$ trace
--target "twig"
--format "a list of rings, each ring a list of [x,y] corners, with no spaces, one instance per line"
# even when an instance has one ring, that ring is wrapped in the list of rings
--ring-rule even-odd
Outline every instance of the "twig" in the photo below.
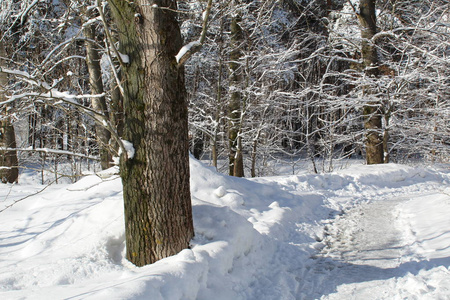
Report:
[[[347,0],[347,1],[350,5],[356,15],[360,15],[359,14],[355,7],[351,1],[352,0]]]
[[[4,200],[5,202],[7,200],[11,192],[13,187],[16,183],[17,182],[13,183],[10,187],[8,192]]]
[[[100,15],[101,20],[103,24],[107,39],[105,40],[109,41],[109,44],[117,58],[122,68],[125,64],[123,60],[121,55],[115,46],[110,32],[108,26],[106,19],[104,15],[103,8],[101,4],[101,0],[97,0],[97,9]]]
[[[0,213],[15,205],[15,204],[24,200],[28,198],[36,195],[42,192],[55,182],[63,176],[59,177],[47,185],[42,189],[32,194],[30,194],[20,199],[16,200],[12,203],[11,204],[6,206],[2,209],[1,208]],[[12,190],[12,187],[11,188]],[[8,194],[9,196],[9,193]]]
[[[95,175],[101,179],[102,181],[99,182],[84,188],[76,189],[67,188],[68,191],[86,191],[105,182],[108,181],[112,181],[121,177],[115,174],[114,174],[110,177],[107,179],[102,178],[102,177],[97,174],[93,174]]]
[[[212,6],[212,0],[208,0],[207,6],[204,12],[203,19],[202,32],[197,44],[195,44],[195,46],[188,48],[190,49],[180,57],[178,61],[177,67],[180,67],[184,65],[186,61],[202,48],[203,45],[206,37],[208,26],[208,21]]]

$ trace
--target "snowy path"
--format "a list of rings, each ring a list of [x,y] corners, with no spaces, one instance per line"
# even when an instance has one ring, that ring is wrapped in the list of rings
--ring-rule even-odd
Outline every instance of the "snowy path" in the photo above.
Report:
[[[394,226],[396,217],[394,214],[399,203],[407,201],[406,197],[394,200],[384,200],[371,203],[367,203],[361,204],[347,212],[341,217],[325,228],[327,236],[326,240],[327,246],[323,249],[322,254],[335,260],[358,265],[365,265],[383,268],[392,268],[398,266],[401,259],[403,246],[402,233]]]
[[[448,285],[450,281],[449,275],[450,259],[447,251],[439,252],[450,247],[444,239],[449,238],[450,232],[444,228],[439,228],[434,222],[438,220],[416,215],[412,215],[404,208],[412,208],[416,212],[426,213],[427,207],[433,204],[425,200],[443,198],[439,192],[413,195],[391,199],[379,200],[374,202],[360,204],[349,210],[345,214],[338,216],[329,224],[325,227],[326,235],[324,241],[326,245],[310,265],[308,275],[315,279],[313,286],[309,286],[309,292],[300,292],[299,299],[440,299],[448,299],[450,290]],[[419,233],[427,224],[422,221],[427,219],[433,226],[434,234],[424,239]],[[429,240],[434,240],[435,245],[428,244]],[[441,250],[437,244],[445,246]],[[421,224],[414,224],[413,219]],[[424,251],[433,255],[425,255]],[[448,295],[442,298],[441,294]]]

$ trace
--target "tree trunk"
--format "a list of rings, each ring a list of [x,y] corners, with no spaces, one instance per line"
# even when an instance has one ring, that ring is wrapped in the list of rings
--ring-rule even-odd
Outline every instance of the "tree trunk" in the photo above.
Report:
[[[234,162],[234,176],[239,177],[244,177],[244,166],[243,162],[242,143],[242,137],[240,136],[238,136],[237,141],[238,139],[237,145],[236,154]]]
[[[35,149],[36,147],[36,143],[38,119],[38,113],[33,110],[30,114],[28,120],[28,145],[32,147],[32,149]],[[36,109],[36,107],[33,108]]]
[[[384,163],[388,163],[390,162],[390,158],[388,144],[390,135],[389,132],[390,113],[391,112],[387,112],[384,117],[385,121],[385,128],[383,136],[383,145],[384,159]]]
[[[362,54],[366,76],[375,78],[379,75],[377,50],[370,40],[376,33],[375,0],[360,0],[360,14],[358,15],[362,28],[361,32],[362,42]],[[366,130],[366,158],[367,164],[380,164],[384,162],[384,156],[382,126],[382,113],[380,101],[373,100],[375,101],[370,101],[363,107],[364,122],[364,126]],[[365,88],[364,92],[366,97],[370,97],[370,94],[373,94],[371,86]]]
[[[0,153],[1,156],[0,161],[0,178],[3,183],[11,183],[18,182],[18,177],[19,173],[18,168],[18,164],[17,151],[13,150],[2,150]],[[0,148],[16,148],[15,131],[13,126],[10,122],[10,118],[6,116],[4,120],[1,121],[0,134]]]
[[[84,26],[84,34],[86,38],[86,59],[89,75],[89,82],[92,94],[100,95],[104,93],[104,89],[101,70],[99,53],[94,42],[95,40],[95,29],[93,25]],[[112,160],[109,145],[111,134],[106,127],[96,123],[95,127],[99,150],[102,170],[109,168]],[[102,97],[92,98],[92,108],[99,113],[104,115],[105,120],[109,120],[108,110],[106,102],[106,98],[103,95]]]
[[[120,164],[124,198],[127,253],[127,259],[138,266],[149,264],[187,248],[194,233],[189,185],[189,167],[188,114],[184,83],[184,68],[178,68],[175,57],[182,45],[182,41],[176,13],[176,2],[169,0],[156,1],[155,7],[142,0],[131,2],[119,0],[109,0],[119,35],[120,52],[129,56],[129,63],[123,62],[124,116],[124,128],[123,137],[134,145],[135,152],[134,157],[127,158],[126,154],[122,153]]]
[[[19,173],[18,168],[18,164],[17,151],[13,150],[0,150],[0,178],[3,183],[12,183],[17,182]],[[0,148],[16,148],[16,142],[15,131],[7,112],[7,108],[6,108],[0,112]],[[5,101],[6,86],[8,82],[7,73],[0,73],[0,102]],[[0,39],[0,57],[6,57],[4,46],[2,41]],[[0,58],[0,67],[3,62]]]
[[[240,58],[242,57],[242,53],[241,49],[243,41],[243,35],[242,30],[239,24],[241,20],[240,16],[236,16],[232,18],[231,25],[231,49],[229,66],[230,72],[230,85],[231,95],[228,110],[229,108],[229,128],[228,132],[229,146],[229,175],[233,176],[244,177],[242,146],[240,139],[241,118],[242,110],[241,106],[242,96],[240,88],[243,82],[242,67],[239,62]]]
[[[262,130],[263,129],[259,128],[257,134],[252,144],[251,163],[251,177],[256,177],[256,165],[257,149],[258,143]]]
[[[220,128],[221,116],[223,110],[222,95],[222,81],[223,63],[223,59],[222,55],[223,51],[223,41],[222,37],[223,29],[223,18],[221,18],[220,25],[220,34],[218,43],[219,47],[218,68],[217,91],[217,95],[216,97],[217,101],[215,106],[216,110],[214,114],[215,121],[214,132],[212,138],[212,143],[211,147],[212,153],[212,162],[213,166],[217,169],[218,161],[218,141]]]

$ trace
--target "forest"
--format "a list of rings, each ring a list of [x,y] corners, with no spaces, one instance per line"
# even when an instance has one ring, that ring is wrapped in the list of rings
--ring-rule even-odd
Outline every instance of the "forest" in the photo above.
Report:
[[[332,171],[334,161],[370,156],[367,150],[375,146],[374,163],[423,161],[432,162],[447,161],[449,156],[449,20],[448,1],[378,1],[365,16],[359,6],[375,1],[285,1],[179,1],[177,14],[184,44],[195,42],[202,46],[184,63],[189,111],[189,136],[191,152],[198,158],[208,160],[221,171],[238,176],[262,176],[271,174],[270,160],[281,159],[294,165],[302,160],[310,163],[315,172]],[[110,167],[113,156],[118,156],[118,141],[122,136],[124,111],[120,84],[123,59],[117,55],[117,28],[105,3],[84,1],[2,1],[1,20],[2,146],[17,149],[20,161],[45,159],[48,163],[82,158],[101,161],[103,168]],[[17,162],[12,157],[10,162],[2,161],[3,166],[16,166]],[[363,18],[376,18],[376,24],[368,24]],[[209,3],[208,19],[201,19]],[[96,5],[103,5],[100,15]]]
[[[364,160],[367,165],[390,163],[417,164],[449,163],[450,153],[450,3],[446,0],[233,0],[226,1],[200,0],[177,1],[164,0],[88,0],[0,0],[0,176],[4,184],[18,182],[19,170],[30,169],[40,172],[42,185],[68,178],[75,183],[87,169],[97,171],[119,165],[123,187],[127,236],[127,258],[140,267],[185,249],[194,234],[189,186],[189,150],[195,158],[208,163],[220,172],[237,177],[257,177],[278,175],[277,166],[281,163],[289,167],[293,175],[305,168],[317,174],[331,172],[338,165],[353,159]]]

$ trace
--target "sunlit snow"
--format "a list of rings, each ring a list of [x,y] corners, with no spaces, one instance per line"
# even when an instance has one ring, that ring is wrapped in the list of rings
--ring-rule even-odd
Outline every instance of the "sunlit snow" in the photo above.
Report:
[[[124,259],[124,226],[121,182],[116,169],[103,176],[89,175],[72,185],[53,185],[38,194],[44,187],[35,183],[28,173],[22,175],[17,185],[0,185],[0,210],[16,201],[14,205],[0,213],[0,299],[259,299],[448,299],[450,295],[450,173],[449,167],[433,168],[416,168],[393,164],[374,166],[355,165],[346,169],[327,174],[312,174],[246,179],[225,176],[191,158],[191,181],[195,234],[189,249],[151,265],[137,268]]]

